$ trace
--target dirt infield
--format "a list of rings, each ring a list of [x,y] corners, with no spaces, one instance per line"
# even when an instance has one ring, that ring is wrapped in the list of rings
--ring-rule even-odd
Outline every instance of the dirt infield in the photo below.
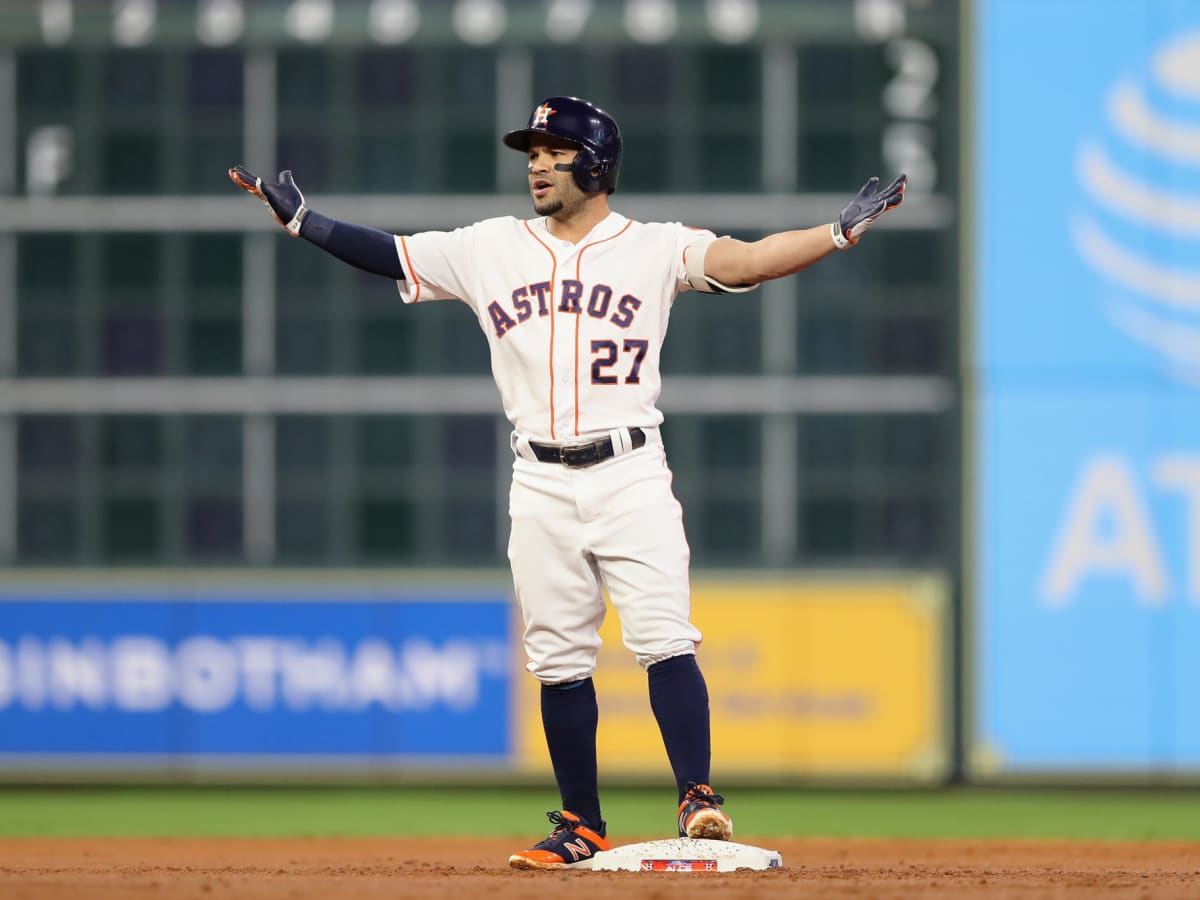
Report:
[[[453,839],[156,840],[126,839],[9,839],[0,841],[0,897],[4,900],[167,898],[302,900],[321,898],[464,900],[541,900],[558,893],[576,900],[668,900],[702,897],[742,900],[752,898],[925,898],[1200,898],[1200,842],[1109,843],[1050,841],[893,841],[858,839],[757,840],[745,836],[742,841],[782,852],[785,869],[765,872],[709,873],[663,873],[519,872],[506,867],[512,841]]]

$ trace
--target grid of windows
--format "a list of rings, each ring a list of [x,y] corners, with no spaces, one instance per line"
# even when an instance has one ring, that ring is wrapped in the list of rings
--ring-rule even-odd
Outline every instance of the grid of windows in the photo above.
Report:
[[[397,194],[396,234],[429,227],[405,209],[403,195],[487,195],[512,188],[496,120],[504,48],[413,46],[400,53],[373,46],[292,46],[271,50],[172,48],[23,48],[16,50],[14,128],[17,190],[32,197],[177,197],[185,220],[188,197],[233,197],[224,171],[254,146],[250,54],[273,63],[267,135],[277,160],[295,171],[307,194]],[[487,376],[487,344],[468,308],[456,303],[401,305],[394,284],[339,264],[301,241],[277,239],[264,259],[232,220],[228,230],[26,230],[15,235],[15,375],[18,379],[193,378],[236,380],[251,374],[297,378]],[[668,415],[664,433],[697,565],[935,563],[956,553],[957,408],[798,413],[694,412]],[[544,44],[525,49],[531,97],[567,92],[601,99],[619,115],[627,145],[616,209],[630,195],[713,195],[709,228],[751,241],[763,233],[722,227],[723,193],[767,195],[780,177],[797,193],[848,193],[866,173],[891,171],[882,93],[897,71],[886,44],[845,41],[795,47],[782,91],[795,132],[789,170],[769,172],[762,145],[774,115],[761,45],[581,47]],[[270,562],[285,564],[503,565],[508,447],[495,414],[338,414],[270,411]],[[255,457],[243,415],[176,412],[17,414],[17,562],[166,564],[247,561],[247,468]],[[877,231],[852,254],[836,255],[786,283],[789,314],[778,319],[761,291],[742,297],[686,295],[675,307],[662,359],[670,408],[671,375],[750,377],[922,376],[953,385],[957,368],[957,237],[950,221],[943,226]],[[953,193],[953,124],[934,125],[939,167],[933,189]],[[265,303],[271,352],[267,372],[246,371],[246,348]],[[793,482],[781,502],[771,478],[782,424]],[[932,108],[953,109],[953,76],[933,83]],[[771,535],[772,514],[790,523],[787,547]],[[936,47],[935,65],[952,76],[955,60]],[[660,218],[677,218],[666,196]],[[776,331],[792,341],[781,357]]]
[[[35,563],[70,563],[153,564],[227,562],[242,559],[242,507],[243,451],[239,419],[229,416],[83,415],[24,415],[17,418],[18,536],[20,561]]]
[[[20,376],[89,376],[236,375],[242,372],[242,239],[236,234],[175,234],[131,233],[93,234],[25,233],[17,238],[17,366]]]
[[[494,564],[498,548],[496,419],[485,416],[339,416],[291,415],[277,417],[274,469],[276,478],[277,552],[281,562],[300,564],[336,563],[429,565]]]

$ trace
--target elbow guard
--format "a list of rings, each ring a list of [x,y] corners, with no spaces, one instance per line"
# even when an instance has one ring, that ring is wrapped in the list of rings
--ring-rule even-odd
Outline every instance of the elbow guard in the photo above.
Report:
[[[685,266],[688,284],[694,289],[706,293],[743,293],[751,291],[756,288],[757,284],[731,286],[723,283],[705,274],[705,261],[709,247],[718,239],[714,236],[706,235],[688,246],[685,258]]]

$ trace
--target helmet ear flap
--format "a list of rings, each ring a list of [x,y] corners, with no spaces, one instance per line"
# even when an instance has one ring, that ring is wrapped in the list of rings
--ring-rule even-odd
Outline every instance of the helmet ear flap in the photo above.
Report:
[[[582,190],[588,193],[595,193],[604,190],[605,177],[609,167],[607,161],[598,159],[596,155],[590,148],[583,145],[572,162],[573,175],[576,182]]]

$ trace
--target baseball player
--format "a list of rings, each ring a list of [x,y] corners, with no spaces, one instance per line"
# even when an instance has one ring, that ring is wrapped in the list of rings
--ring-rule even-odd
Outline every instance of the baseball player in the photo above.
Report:
[[[905,175],[883,188],[872,177],[832,223],[775,234],[747,243],[681,224],[636,222],[609,208],[609,197],[617,187],[623,145],[617,124],[608,113],[584,99],[555,95],[535,106],[525,127],[504,134],[503,144],[525,155],[535,218],[497,217],[451,231],[395,235],[329,218],[308,207],[289,170],[268,183],[239,165],[228,171],[233,181],[262,199],[283,227],[352,265],[396,280],[404,303],[457,299],[472,308],[489,343],[492,371],[512,427],[513,474],[509,504],[511,531],[508,549],[529,671],[541,684],[541,718],[563,808],[546,814],[554,827],[547,838],[509,857],[516,869],[555,869],[590,865],[594,854],[611,847],[598,793],[596,738],[598,711],[593,679],[607,592],[620,619],[623,641],[647,673],[650,701],[676,782],[678,835],[727,841],[733,826],[710,782],[710,720],[706,685],[694,655],[702,635],[690,621],[689,549],[659,430],[660,353],[673,303],[681,292],[740,293],[803,269],[831,253],[854,245],[882,214],[903,201]]]

